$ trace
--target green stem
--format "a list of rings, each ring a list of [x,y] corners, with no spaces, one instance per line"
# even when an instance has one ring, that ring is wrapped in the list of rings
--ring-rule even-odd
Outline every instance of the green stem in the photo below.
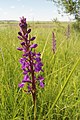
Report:
[[[34,106],[34,120],[36,120],[36,95],[35,93],[35,97]]]

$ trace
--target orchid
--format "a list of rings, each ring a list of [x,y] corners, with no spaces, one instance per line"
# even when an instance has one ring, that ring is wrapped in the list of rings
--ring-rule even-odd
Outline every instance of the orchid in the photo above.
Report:
[[[21,47],[19,47],[16,49],[23,52],[22,58],[20,58],[21,69],[23,70],[23,74],[24,76],[22,82],[18,84],[20,85],[17,85],[21,88],[22,88],[27,85],[27,90],[24,90],[24,92],[29,93],[31,93],[33,98],[34,106],[34,120],[36,117],[35,113],[36,99],[36,86],[37,82],[39,84],[41,88],[44,88],[44,79],[41,74],[40,76],[41,71],[42,72],[44,72],[42,68],[43,66],[43,64],[41,60],[41,54],[36,52],[36,49],[38,45],[36,43],[34,44],[32,43],[33,39],[34,41],[36,37],[32,36],[34,37],[31,37],[29,36],[31,31],[31,29],[28,29],[27,26],[28,26],[26,22],[26,18],[22,17],[21,19],[20,17],[20,24],[19,22],[20,30],[18,33],[19,36],[18,37],[21,42]]]
[[[56,41],[55,36],[53,31],[52,33],[52,48],[54,55],[56,51]]]

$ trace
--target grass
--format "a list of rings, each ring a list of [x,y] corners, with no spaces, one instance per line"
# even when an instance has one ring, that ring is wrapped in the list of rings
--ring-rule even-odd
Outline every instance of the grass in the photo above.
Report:
[[[37,51],[41,52],[42,54],[42,60],[44,64],[44,68],[43,66],[44,71],[43,75],[45,79],[45,88],[43,89],[39,89],[38,87],[37,102],[37,120],[79,120],[80,118],[80,36],[79,31],[76,31],[72,26],[72,24],[70,24],[70,36],[67,40],[66,32],[68,23],[38,23],[32,23],[34,22],[28,24],[32,27],[32,35],[36,36],[36,40],[34,41],[39,44],[38,45]],[[19,30],[18,24],[11,24],[7,23],[6,25],[4,24],[0,24],[0,120],[33,120],[33,113],[32,98],[30,94],[26,95],[22,90],[18,88],[18,84],[22,79],[22,74],[21,67],[19,63],[19,60],[22,54],[22,53],[16,50],[17,47],[20,46],[20,42],[17,38],[17,33]],[[56,38],[57,43],[57,47],[56,54],[53,54],[52,49],[52,31],[54,31]]]

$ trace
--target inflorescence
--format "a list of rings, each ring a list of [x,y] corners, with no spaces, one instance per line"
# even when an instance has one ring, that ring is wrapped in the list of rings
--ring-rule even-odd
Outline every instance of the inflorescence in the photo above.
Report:
[[[22,87],[27,86],[27,90],[23,90],[27,93],[32,93],[32,94],[34,98],[34,94],[36,91],[36,83],[39,83],[40,87],[43,88],[44,88],[44,82],[43,84],[44,78],[43,79],[42,75],[40,75],[40,72],[43,72],[42,65],[43,67],[43,63],[41,61],[41,54],[36,52],[36,49],[38,45],[37,44],[33,44],[33,42],[35,39],[35,37],[31,37],[30,35],[31,29],[28,29],[26,21],[26,18],[22,17],[21,19],[20,17],[20,21],[19,25],[20,27],[20,32],[18,32],[19,36],[18,37],[20,41],[21,39],[21,47],[16,48],[18,49],[18,50],[23,52],[22,58],[20,60],[20,64],[22,65],[21,69],[23,70],[23,74],[24,76],[22,81],[19,85],[20,88],[24,88]]]

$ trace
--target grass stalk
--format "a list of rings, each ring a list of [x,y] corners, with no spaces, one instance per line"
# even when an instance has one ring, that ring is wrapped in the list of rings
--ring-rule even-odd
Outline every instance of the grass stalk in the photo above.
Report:
[[[65,88],[71,76],[78,65],[80,61],[80,59],[78,59],[71,71],[66,79],[64,84],[62,88],[58,94],[55,100],[52,105],[53,106],[49,109],[48,113],[42,118],[44,119],[50,114],[51,110],[52,110],[59,99]]]

